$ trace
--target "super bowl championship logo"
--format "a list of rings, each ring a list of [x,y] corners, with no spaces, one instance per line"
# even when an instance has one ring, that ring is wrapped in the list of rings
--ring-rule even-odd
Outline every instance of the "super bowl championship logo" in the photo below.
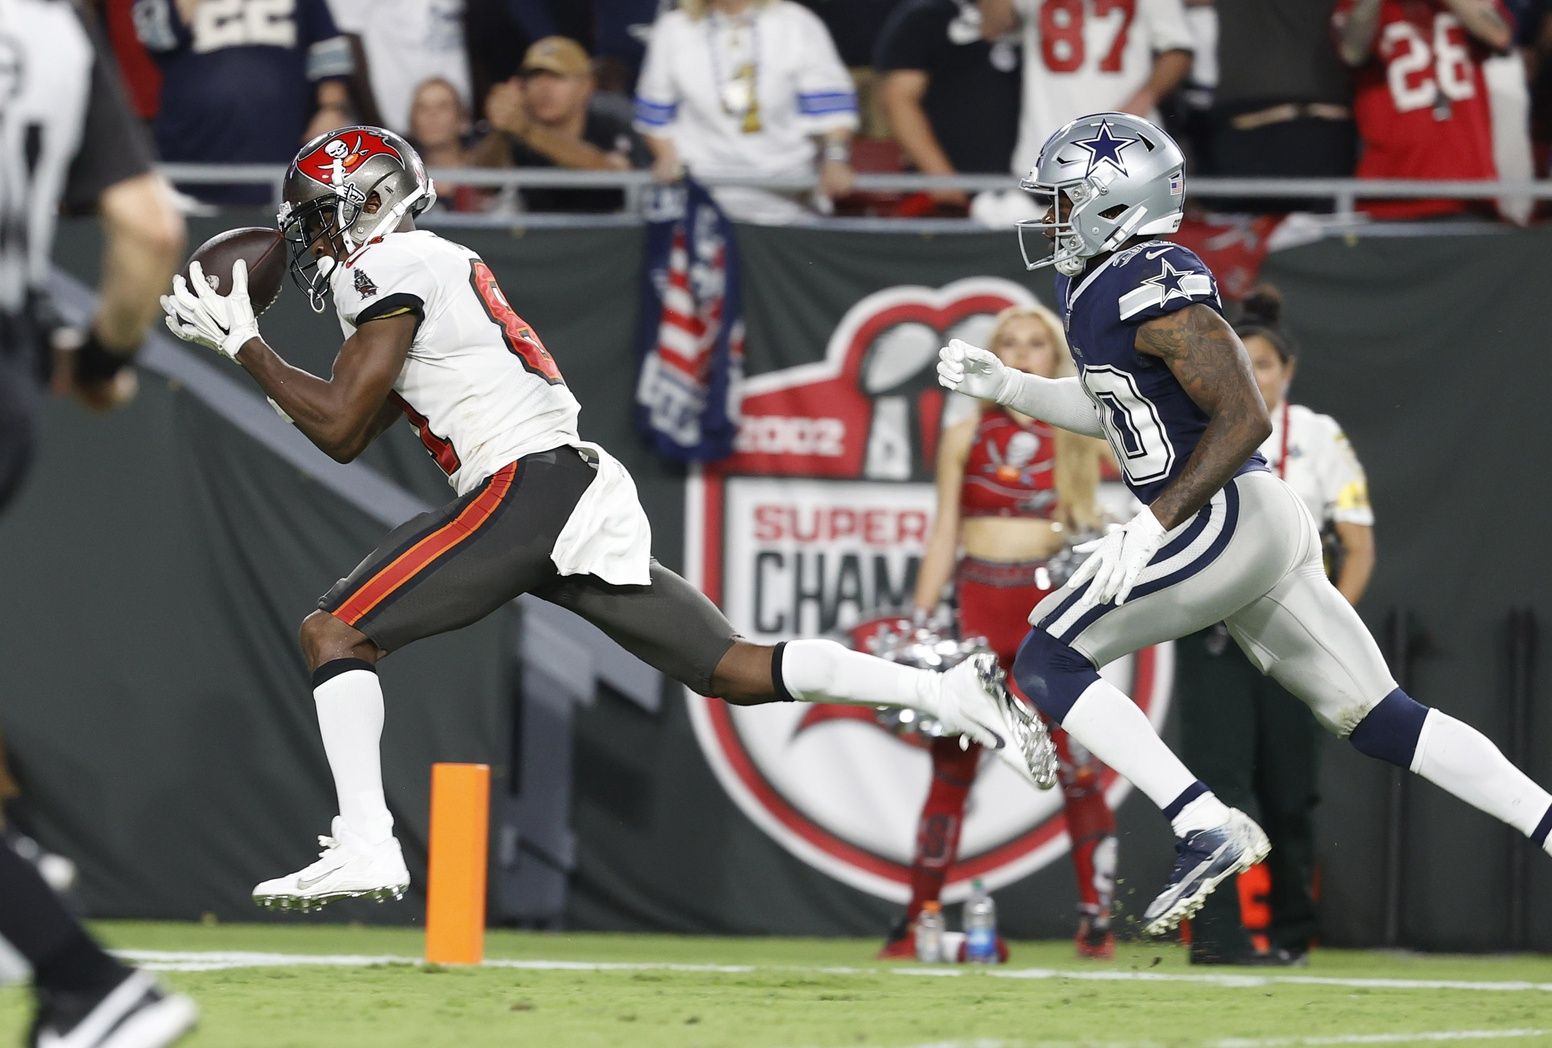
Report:
[[[936,288],[901,286],[874,293],[853,305],[836,325],[823,360],[745,379],[736,454],[693,475],[687,490],[687,573],[750,639],[763,642],[838,633],[879,609],[909,606],[934,509],[932,473],[940,430],[976,405],[944,393],[935,381],[937,349],[953,336],[984,345],[998,311],[1034,301],[1021,286],[996,278],[973,278]],[[887,899],[905,902],[919,809],[930,775],[929,759],[916,741],[892,733],[856,708],[779,704],[744,709],[690,695],[691,722],[715,775],[747,816],[793,854],[844,883]],[[976,876],[994,887],[1012,882],[1060,856],[1068,848],[1058,791],[1036,793],[996,760],[983,762],[962,834],[961,856],[944,895],[950,902],[964,896]],[[1168,666],[1151,650],[1108,667],[1104,674],[1132,694],[1158,723],[1167,701]],[[1111,773],[1106,789],[1115,804],[1129,787]]]

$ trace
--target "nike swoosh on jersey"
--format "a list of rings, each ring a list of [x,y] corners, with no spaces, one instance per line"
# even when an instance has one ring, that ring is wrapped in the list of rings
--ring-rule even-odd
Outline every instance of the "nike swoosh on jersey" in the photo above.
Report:
[[[1154,260],[1171,249],[1168,246],[1150,251],[1146,251],[1143,256],[1145,260]]]

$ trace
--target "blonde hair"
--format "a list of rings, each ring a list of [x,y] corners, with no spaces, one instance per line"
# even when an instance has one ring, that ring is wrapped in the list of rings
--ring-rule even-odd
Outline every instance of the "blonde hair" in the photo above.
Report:
[[[679,0],[679,7],[693,21],[700,21],[708,14],[714,0]],[[772,6],[778,0],[753,0],[752,7]]]
[[[1106,447],[1102,442],[1055,426],[1054,486],[1057,497],[1056,518],[1065,525],[1078,531],[1094,530],[1102,523],[1102,514],[1097,498],[1101,456]],[[1041,304],[1009,307],[998,314],[987,340],[987,347],[994,351],[1008,324],[1019,319],[1035,319],[1044,326],[1056,350],[1057,363],[1054,377],[1069,377],[1077,374],[1062,322],[1052,310]]]

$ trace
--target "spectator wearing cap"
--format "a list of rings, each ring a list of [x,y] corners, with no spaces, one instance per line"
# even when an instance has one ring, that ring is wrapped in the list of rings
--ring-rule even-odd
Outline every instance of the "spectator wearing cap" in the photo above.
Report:
[[[648,154],[629,124],[617,117],[589,106],[596,86],[589,57],[580,44],[570,38],[555,36],[538,40],[527,51],[517,76],[494,87],[486,102],[486,115],[492,131],[476,150],[476,162],[491,166],[546,167],[593,171],[622,171],[647,164]],[[620,190],[533,188],[520,193],[526,211],[603,212],[620,210],[625,202]]]
[[[654,154],[654,171],[660,181],[674,181],[684,171],[703,179],[731,176],[812,177],[817,162],[822,204],[851,190],[850,140],[859,120],[854,86],[819,18],[790,0],[682,0],[680,7],[662,15],[654,25],[637,91],[636,124]],[[800,194],[715,186],[712,193],[730,217],[752,221],[791,222],[811,214]]]

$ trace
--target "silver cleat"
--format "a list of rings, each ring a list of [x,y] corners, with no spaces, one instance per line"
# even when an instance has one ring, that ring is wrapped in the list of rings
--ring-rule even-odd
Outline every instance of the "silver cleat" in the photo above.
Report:
[[[1006,685],[1006,675],[993,656],[984,654],[975,657],[977,675],[982,685],[1003,707],[1013,736],[1012,743],[1022,755],[1034,784],[1041,790],[1052,789],[1057,783],[1057,750],[1045,721],[1021,701],[1014,697]]]

